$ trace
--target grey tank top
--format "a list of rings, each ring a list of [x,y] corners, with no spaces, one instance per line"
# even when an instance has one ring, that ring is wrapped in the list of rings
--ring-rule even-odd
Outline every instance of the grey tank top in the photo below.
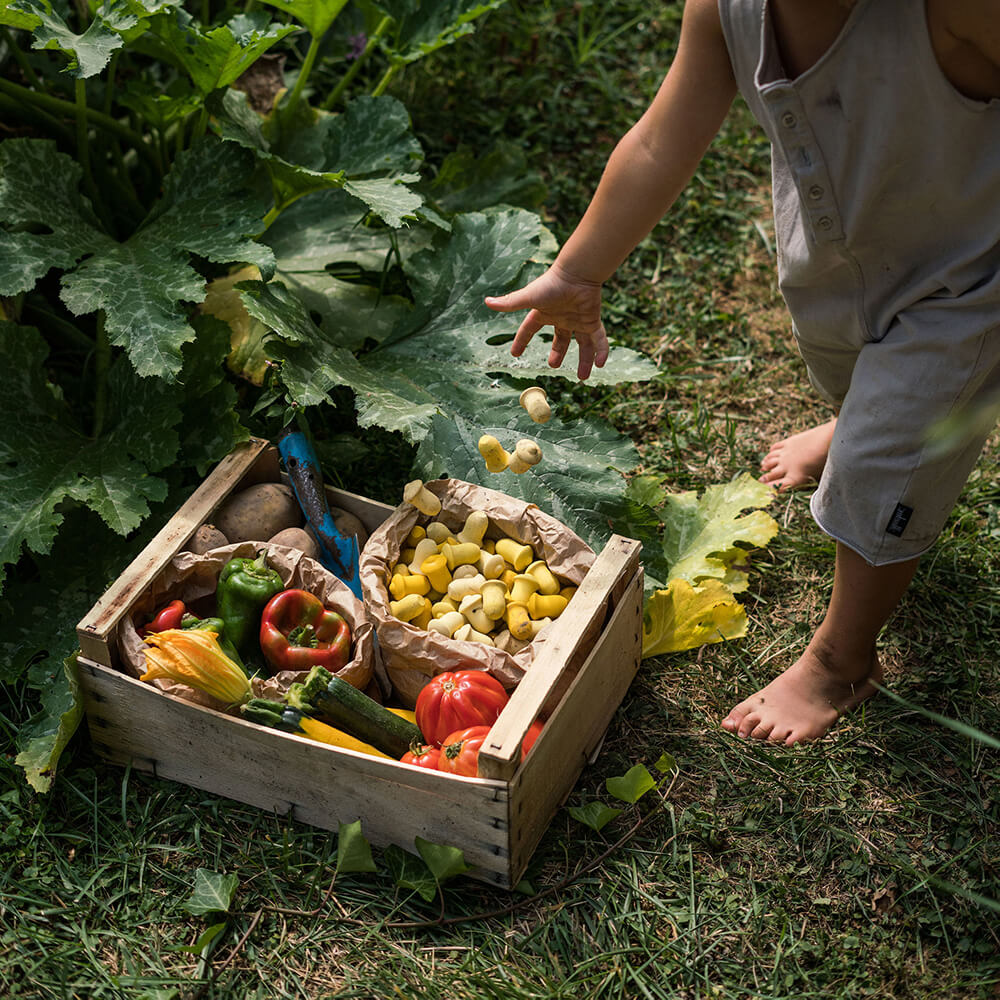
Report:
[[[943,75],[933,50],[922,0],[858,0],[838,38],[817,62],[793,81],[786,76],[771,25],[768,0],[718,0],[722,26],[740,92],[772,142],[772,171],[779,282],[801,340],[819,345],[861,345],[882,339],[895,315],[934,298],[960,298],[987,326],[1000,324],[1000,100],[985,102],[964,97]]]

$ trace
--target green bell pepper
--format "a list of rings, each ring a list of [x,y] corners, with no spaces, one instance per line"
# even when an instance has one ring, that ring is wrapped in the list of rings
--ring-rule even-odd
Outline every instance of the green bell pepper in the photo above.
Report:
[[[263,550],[254,558],[235,558],[228,561],[221,571],[216,593],[218,615],[224,623],[226,636],[241,654],[246,656],[258,650],[261,611],[272,596],[284,589],[284,583],[279,573],[268,565]]]

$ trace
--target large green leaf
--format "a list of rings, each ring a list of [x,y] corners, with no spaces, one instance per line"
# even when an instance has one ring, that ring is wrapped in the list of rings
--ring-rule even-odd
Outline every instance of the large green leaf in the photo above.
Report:
[[[14,295],[31,289],[52,268],[67,269],[73,267],[84,255],[98,253],[112,246],[112,241],[102,232],[89,204],[79,193],[82,170],[75,160],[57,150],[55,142],[41,139],[8,139],[0,144],[0,295]]]
[[[470,213],[456,217],[446,242],[404,260],[404,267],[418,307],[396,330],[381,348],[365,360],[366,366],[387,376],[413,370],[413,365],[426,362],[472,379],[494,373],[505,373],[522,378],[536,378],[576,370],[567,362],[564,370],[554,371],[547,364],[549,349],[543,337],[538,335],[519,358],[512,357],[508,346],[522,317],[494,313],[484,305],[483,297],[512,288],[523,276],[528,263],[544,259],[552,245],[552,237],[535,214],[520,209],[502,209],[489,213]],[[634,351],[614,347],[604,369],[595,369],[588,384],[607,385],[652,379],[660,373],[654,364]]]
[[[110,60],[112,54],[124,44],[122,33],[138,24],[139,19],[122,0],[112,0],[103,4],[94,14],[84,33],[74,33],[47,0],[17,0],[10,8],[32,20],[34,37],[32,48],[61,51],[68,59],[68,71],[76,78],[89,78],[102,72]]]
[[[366,207],[342,190],[331,189],[312,194],[287,208],[262,237],[272,248],[275,254],[278,274],[326,274],[328,266],[342,264],[379,273],[386,265],[393,248],[384,227],[363,225]],[[424,245],[430,238],[425,228],[416,227],[400,231],[398,239],[405,242],[414,234],[421,234]]]
[[[377,0],[373,5],[395,19],[395,23],[390,44],[392,57],[401,62],[413,62],[455,41],[473,30],[472,22],[484,14],[503,5],[506,0],[488,0],[484,3],[477,0]]]
[[[46,345],[36,330],[0,322],[0,347],[8,372],[4,395],[10,412],[19,418],[0,423],[0,461],[5,465],[4,488],[0,495],[0,583],[3,565],[17,560],[23,545],[40,554],[49,551],[63,517],[58,508],[64,500],[74,500],[92,508],[114,530],[123,535],[137,526],[149,510],[147,501],[164,497],[166,484],[148,474],[171,463],[179,443],[173,428],[181,418],[175,389],[155,380],[137,380],[127,363],[116,363],[111,372],[109,431],[97,439],[87,438],[74,424],[70,411],[54,394],[45,377]]]
[[[311,123],[304,122],[287,138],[269,135],[276,128],[264,121],[250,108],[245,94],[230,89],[215,106],[217,127],[222,138],[254,151],[271,173],[276,202],[284,207],[305,196],[340,188],[356,198],[391,227],[399,227],[421,207],[422,197],[407,186],[419,177],[410,171],[420,164],[421,149],[410,131],[409,118],[403,106],[392,97],[360,98],[350,103],[344,114],[316,113]]]
[[[202,468],[218,460],[248,435],[231,412],[235,399],[232,389],[219,387],[228,340],[221,330],[208,331],[185,351],[183,378],[177,382],[138,377],[125,357],[119,357],[109,372],[105,430],[98,438],[88,437],[77,425],[70,410],[45,377],[47,347],[36,329],[0,322],[0,351],[9,367],[5,391],[6,403],[18,419],[0,422],[0,462],[4,467],[4,488],[0,493],[0,584],[5,564],[16,561],[24,549],[41,554],[49,552],[63,520],[66,502],[77,502],[96,512],[111,530],[122,536],[134,530],[149,513],[149,502],[166,496],[166,482],[154,474],[174,464],[181,445],[178,426],[184,431],[185,461]],[[182,421],[182,406],[197,401],[202,415],[215,414],[211,433]]]
[[[441,209],[450,213],[469,212],[488,209],[501,204],[535,209],[544,201],[546,189],[540,174],[531,168],[522,148],[514,143],[503,141],[481,155],[468,146],[462,147],[447,156],[428,187],[428,191]]]
[[[236,15],[224,24],[214,28],[204,27],[181,7],[151,20],[152,30],[164,40],[173,55],[182,65],[199,91],[205,96],[232,83],[278,41],[297,29],[295,25],[283,25],[271,21],[265,12],[259,11]]]
[[[666,495],[659,515],[663,525],[663,554],[669,565],[668,579],[680,578],[695,583],[708,578],[721,579],[734,594],[747,588],[747,575],[741,565],[749,549],[765,546],[779,531],[777,522],[762,509],[772,503],[775,493],[773,487],[760,482],[747,472],[728,482],[707,487],[700,496],[694,491]]]
[[[361,426],[377,425],[400,431],[409,441],[418,442],[429,430],[431,417],[437,410],[437,401],[418,384],[404,377],[387,380],[367,370],[350,349],[337,338],[336,331],[325,331],[315,325],[304,305],[276,281],[268,285],[247,282],[240,285],[247,312],[274,330],[277,337],[267,343],[273,357],[282,361],[282,380],[293,400],[301,406],[316,406],[328,401],[330,391],[341,385],[354,390]]]
[[[314,38],[322,37],[346,4],[346,0],[262,0],[266,3],[288,14],[306,27]]]
[[[613,530],[612,523],[622,512],[625,473],[638,463],[638,454],[632,442],[601,421],[589,419],[563,424],[556,416],[544,425],[534,425],[518,405],[518,390],[500,384],[493,390],[490,382],[463,386],[454,381],[447,390],[442,384],[431,384],[430,391],[437,394],[446,413],[433,416],[429,433],[420,444],[414,464],[414,474],[428,480],[443,475],[481,484],[535,504],[573,529],[594,548],[600,550]],[[481,434],[493,434],[510,451],[522,436],[539,442],[544,458],[538,465],[519,475],[507,470],[498,474],[489,473],[476,445]]]
[[[181,346],[195,337],[186,317],[190,306],[204,298],[205,280],[189,262],[190,253],[220,263],[236,261],[256,264],[264,274],[273,273],[273,256],[269,248],[249,238],[260,226],[270,198],[250,186],[254,166],[252,157],[237,147],[211,140],[179,156],[165,183],[164,197],[145,226],[123,244],[111,243],[85,260],[77,269],[63,277],[62,299],[72,312],[82,315],[102,308],[111,344],[125,348],[138,374],[145,376],[176,376],[181,366]]]

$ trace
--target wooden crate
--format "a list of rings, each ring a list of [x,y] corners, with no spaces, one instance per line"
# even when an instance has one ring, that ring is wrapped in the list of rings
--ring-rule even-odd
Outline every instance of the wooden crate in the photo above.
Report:
[[[330,746],[258,726],[166,694],[122,672],[117,665],[116,629],[153,579],[230,493],[257,482],[277,481],[281,474],[275,448],[257,438],[228,455],[79,623],[79,672],[90,736],[97,752],[106,759],[327,829],[360,819],[364,835],[375,845],[395,844],[413,851],[415,836],[462,849],[475,877],[508,889],[518,882],[551,819],[594,754],[640,663],[642,576],[638,542],[614,535],[600,554],[564,614],[551,626],[551,637],[511,697],[480,751],[480,778],[450,776]],[[521,739],[551,692],[564,683],[567,665],[582,662],[527,758],[520,761]],[[356,514],[371,532],[394,508],[330,488],[330,503]],[[599,633],[589,652],[579,648],[590,624],[598,622]]]

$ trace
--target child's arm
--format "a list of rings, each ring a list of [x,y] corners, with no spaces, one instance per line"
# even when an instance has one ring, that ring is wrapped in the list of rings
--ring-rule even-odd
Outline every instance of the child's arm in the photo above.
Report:
[[[653,103],[613,150],[589,208],[547,272],[521,290],[485,300],[488,307],[505,313],[529,308],[510,350],[518,357],[538,330],[549,324],[556,330],[548,362],[553,368],[561,365],[572,338],[579,344],[578,378],[587,379],[594,364],[601,368],[608,357],[608,345],[600,314],[601,287],[639,242],[650,232],[686,185],[722,123],[737,91],[720,23],[717,0],[687,0],[677,54]]]

